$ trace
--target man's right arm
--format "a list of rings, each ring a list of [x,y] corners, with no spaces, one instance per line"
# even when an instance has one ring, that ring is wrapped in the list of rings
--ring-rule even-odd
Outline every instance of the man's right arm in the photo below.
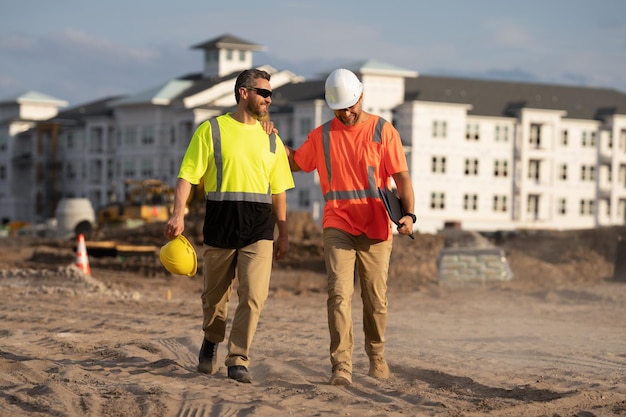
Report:
[[[168,238],[172,239],[180,234],[184,231],[184,219],[186,204],[192,189],[192,184],[186,180],[178,177],[175,189],[174,198],[174,203],[173,212],[165,227],[165,233]]]

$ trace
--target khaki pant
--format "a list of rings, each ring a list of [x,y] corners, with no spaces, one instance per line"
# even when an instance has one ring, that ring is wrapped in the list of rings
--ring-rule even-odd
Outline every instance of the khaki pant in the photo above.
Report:
[[[261,240],[238,250],[219,248],[203,245],[203,268],[204,288],[201,296],[203,312],[203,331],[207,340],[214,343],[219,343],[224,340],[226,329],[228,306],[232,291],[234,278],[238,278],[237,292],[239,300],[233,320],[228,343],[228,355],[225,361],[226,366],[240,365],[249,367],[249,352],[264,304],[268,296],[273,254],[273,242],[269,240]]]
[[[337,229],[329,228],[323,230],[324,255],[328,280],[328,291],[327,308],[330,337],[330,354],[333,370],[339,367],[352,371],[352,356],[354,345],[351,306],[355,285],[355,264],[356,262],[363,306],[363,328],[365,339],[365,350],[369,358],[384,357],[385,332],[387,321],[387,278],[392,245],[392,240],[384,241],[368,239],[365,235],[354,236]]]

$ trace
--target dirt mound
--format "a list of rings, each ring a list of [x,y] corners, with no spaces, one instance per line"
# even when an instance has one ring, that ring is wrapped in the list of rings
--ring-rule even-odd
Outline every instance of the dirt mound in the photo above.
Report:
[[[571,283],[591,283],[612,278],[616,255],[617,242],[626,238],[626,226],[616,226],[591,229],[564,231],[526,231],[492,236],[495,244],[505,250],[508,259],[515,274],[515,281],[529,285],[544,287],[562,286]]]
[[[626,239],[626,226],[568,231],[528,231],[485,234],[490,243],[504,250],[514,276],[511,285],[519,287],[553,287],[566,285],[570,283],[591,283],[612,278],[618,239]],[[324,264],[320,228],[308,213],[289,213],[290,251],[287,258],[274,264],[277,277],[272,284],[293,291],[305,288],[316,291],[325,291]],[[414,241],[405,236],[395,236],[390,268],[389,283],[390,291],[414,291],[437,283],[437,258],[450,236],[444,233],[434,235],[416,233]],[[3,253],[0,268],[55,268],[75,261],[75,242],[50,239],[18,237],[0,240]],[[145,276],[160,276],[168,274],[158,260],[158,250],[154,253],[135,256],[99,257],[90,256],[90,264],[92,268],[117,271],[133,271]],[[156,223],[133,229],[114,229],[97,231],[90,239],[97,240],[110,240],[127,245],[152,245],[158,248],[168,241],[163,234],[164,224]],[[200,254],[202,244],[202,218],[188,218],[185,232]],[[280,272],[288,272],[288,277],[280,277]],[[203,270],[200,262],[199,273]]]

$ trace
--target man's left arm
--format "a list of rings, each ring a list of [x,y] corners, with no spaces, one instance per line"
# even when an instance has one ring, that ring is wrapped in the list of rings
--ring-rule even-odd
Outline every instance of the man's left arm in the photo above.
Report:
[[[399,234],[410,235],[413,231],[414,220],[409,214],[414,214],[414,193],[410,176],[408,171],[403,171],[392,175],[397,188],[399,199],[400,197],[403,212],[407,214],[402,217],[398,222],[402,225],[398,229]]]
[[[289,250],[288,230],[287,223],[287,213],[286,192],[272,195],[272,204],[278,230],[278,236],[274,245],[274,258],[278,260],[284,258]]]

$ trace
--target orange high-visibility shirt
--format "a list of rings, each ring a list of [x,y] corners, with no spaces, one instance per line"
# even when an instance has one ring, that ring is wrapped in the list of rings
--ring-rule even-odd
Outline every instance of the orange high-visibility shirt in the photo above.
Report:
[[[392,236],[391,223],[383,203],[378,194],[377,187],[388,186],[390,175],[409,170],[399,134],[393,126],[378,116],[371,115],[367,121],[354,126],[345,126],[336,118],[314,129],[303,144],[294,154],[295,161],[306,173],[316,169],[319,175],[321,188],[325,201],[322,228],[337,228],[353,235],[365,234],[372,239],[389,240]]]

